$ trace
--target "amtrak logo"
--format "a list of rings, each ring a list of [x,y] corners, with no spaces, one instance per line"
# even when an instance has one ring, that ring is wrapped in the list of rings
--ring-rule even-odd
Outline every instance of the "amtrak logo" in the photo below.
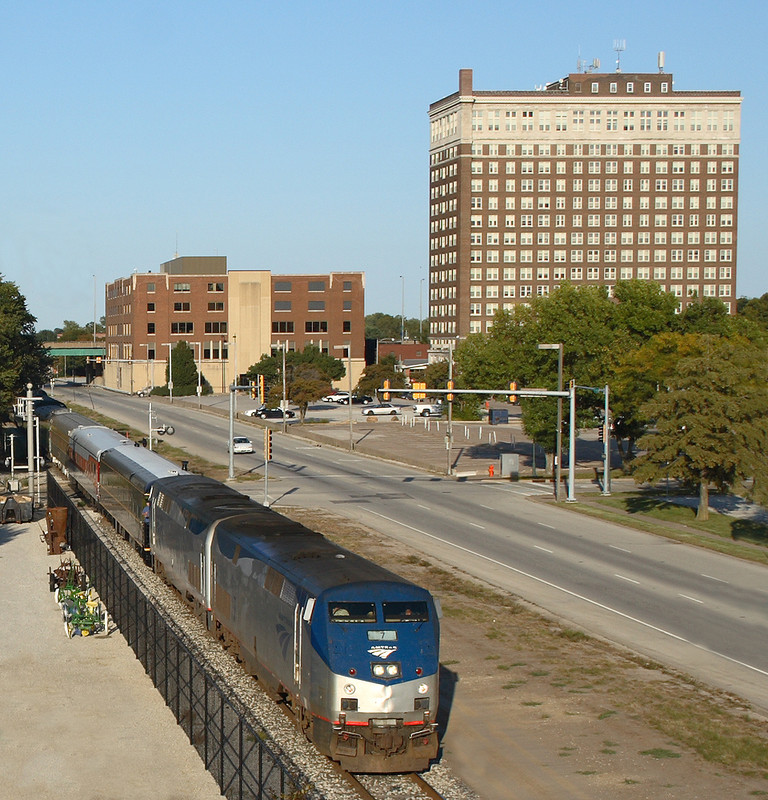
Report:
[[[379,646],[370,648],[367,652],[371,655],[378,658],[382,659],[386,659],[392,654],[397,651],[397,646],[392,646],[383,645]]]

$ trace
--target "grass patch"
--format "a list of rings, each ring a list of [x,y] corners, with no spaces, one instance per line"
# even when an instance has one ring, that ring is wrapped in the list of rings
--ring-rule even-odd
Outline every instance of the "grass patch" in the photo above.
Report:
[[[606,711],[601,713],[598,717],[599,720],[603,720],[611,717],[612,716],[616,715],[618,712],[614,710],[609,710],[611,711]]]
[[[527,707],[536,707],[541,705],[544,703],[537,701],[525,701],[521,703],[521,705]]]
[[[668,501],[666,494],[651,492],[631,492],[612,495],[608,497],[598,495],[590,496],[590,504],[573,505],[573,508],[581,513],[669,538],[763,564],[768,563],[768,524],[748,520],[739,520],[711,511],[709,521],[696,520],[696,509]],[[745,545],[741,542],[761,546],[764,550]]]
[[[657,759],[681,758],[681,754],[664,748],[653,748],[648,750],[640,751],[640,755],[650,756]]]

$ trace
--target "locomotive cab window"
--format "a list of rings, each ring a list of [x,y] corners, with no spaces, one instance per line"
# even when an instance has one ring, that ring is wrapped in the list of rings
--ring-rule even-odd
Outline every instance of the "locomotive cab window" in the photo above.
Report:
[[[383,602],[384,619],[385,623],[406,623],[425,622],[429,619],[427,603],[423,601],[417,601],[413,602]]]
[[[376,622],[376,611],[375,604],[367,602],[333,602],[329,604],[329,617],[331,621],[343,623],[367,623]]]

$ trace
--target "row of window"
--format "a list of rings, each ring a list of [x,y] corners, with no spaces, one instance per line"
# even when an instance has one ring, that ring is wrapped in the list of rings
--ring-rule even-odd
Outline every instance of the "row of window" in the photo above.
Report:
[[[586,162],[587,172],[591,174],[618,174],[620,170],[625,174],[634,174],[636,165],[639,174],[651,174],[651,164],[656,174],[684,174],[688,172],[692,174],[700,174],[705,165],[707,174],[734,174],[735,164],[733,160],[713,161],[636,161],[627,159],[622,161],[614,160],[591,160]],[[470,165],[471,175],[481,175],[486,172],[490,175],[522,173],[520,174],[568,174],[568,168],[574,174],[583,174],[585,162],[580,160],[576,161],[555,161],[553,170],[551,161],[546,160],[538,161],[477,161],[473,160]]]
[[[327,321],[305,321],[305,333],[327,333],[329,329]],[[272,321],[272,333],[295,333],[295,327],[293,321]],[[346,320],[342,322],[342,333],[351,333],[352,329],[350,321]]]
[[[676,231],[670,232],[659,230],[653,232],[653,239],[650,231],[590,231],[585,234],[583,231],[557,231],[553,233],[546,231],[539,231],[535,234],[531,231],[505,231],[501,233],[494,231],[484,233],[474,232],[470,234],[470,245],[483,245],[483,235],[487,245],[538,245],[543,246],[556,245],[567,245],[569,238],[572,245],[598,245],[602,243],[610,245],[631,245],[635,243],[642,245],[664,245],[668,243],[675,245],[697,245],[702,242],[707,245],[726,244],[733,244],[733,230],[715,231]]]
[[[309,281],[307,285],[307,291],[312,293],[317,292],[322,292],[326,291],[326,282],[322,280],[316,281]],[[292,292],[292,281],[274,281],[273,286],[273,292]],[[343,281],[343,292],[352,292],[352,281]]]
[[[544,143],[535,145],[510,143],[502,144],[473,142],[470,147],[470,152],[473,157],[519,156],[523,157],[608,156],[652,156],[702,156],[735,156],[737,147],[734,142],[704,144],[687,142],[650,144],[646,143],[589,143],[555,144]],[[430,154],[430,162],[432,166],[456,159],[459,155],[457,146]],[[441,178],[445,178],[447,167],[441,167]]]
[[[620,131],[663,132],[735,132],[736,113],[734,109],[710,110],[662,108],[637,110],[632,108],[549,109],[475,109],[471,113],[472,132],[487,132],[527,133],[568,132],[616,132]]]
[[[653,227],[699,227],[702,223],[709,227],[734,227],[734,214],[712,214],[701,215],[697,213],[687,215],[681,214],[653,214]],[[566,225],[567,218],[565,214],[552,215],[548,214],[522,214],[518,215],[505,215],[504,220],[505,227],[514,228],[518,226],[522,228],[546,228],[552,226],[559,228],[571,227],[576,228],[584,227],[584,214],[575,214],[570,216],[570,225]],[[590,214],[586,216],[586,227],[617,227],[619,218],[618,214]],[[621,227],[651,227],[651,214],[622,214],[621,219]],[[499,228],[499,215],[489,214],[485,218],[481,215],[470,215],[470,228]]]
[[[326,310],[326,301],[308,301],[307,306],[307,310],[311,312],[322,312]],[[292,312],[292,301],[275,301],[274,306],[274,312]],[[346,312],[352,311],[352,301],[344,301],[342,310]]]
[[[563,250],[536,250],[534,259],[534,250],[504,250],[502,254],[504,263],[532,263],[535,259],[538,263],[559,262],[564,263],[568,261],[579,263],[584,261],[584,250],[574,249],[569,251]],[[651,249],[624,250],[607,249],[602,251],[595,249],[586,251],[586,262],[616,262],[618,253],[623,263],[651,261]],[[653,262],[666,262],[668,258],[672,262],[700,262],[701,251],[697,249],[674,249],[668,250],[653,250]],[[714,249],[704,249],[702,259],[706,262],[731,262],[733,250],[729,249],[721,249],[718,256],[718,251]],[[500,263],[499,251],[486,251],[484,259],[482,251],[470,251],[470,263]]]
[[[543,210],[552,209],[564,210],[568,207],[567,196],[557,196],[553,199],[549,194],[539,194],[534,196],[532,187],[528,188],[523,186],[522,191],[531,193],[530,196],[505,196],[503,206],[505,210],[532,210],[536,208]],[[637,197],[634,195],[592,194],[586,197],[586,208],[599,209],[602,205],[607,209],[619,209],[619,199],[623,210],[632,210],[635,206],[635,199],[639,209],[651,209],[651,194],[644,194]],[[653,194],[653,205],[656,208],[688,209],[697,210],[702,207],[702,198],[698,195],[681,195]],[[734,207],[733,183],[732,179],[722,179],[722,189],[725,194],[715,194],[717,188],[707,189],[713,193],[704,197],[704,208],[711,210],[721,208],[730,209]],[[499,210],[501,205],[497,197],[471,196],[470,201],[470,210],[483,210],[484,205],[490,210]],[[574,194],[571,199],[570,207],[575,210],[583,209],[585,205],[582,180],[573,181],[573,190],[583,194]],[[588,181],[588,193],[600,192],[600,179]],[[666,193],[668,183],[666,179],[656,180],[657,191]],[[640,181],[640,192],[650,192],[650,180]],[[632,181],[625,181],[625,189],[631,190]],[[675,186],[673,191],[684,191],[681,187]],[[618,189],[605,187],[607,191],[616,191]],[[612,183],[606,179],[606,184]]]
[[[733,272],[731,266],[710,267],[686,266],[653,268],[653,280],[665,280],[668,275],[671,280],[688,280],[699,280],[700,274],[706,280],[731,280]],[[489,282],[525,280],[534,280],[533,267],[523,267],[488,268],[484,270],[472,267],[470,271],[470,280],[474,282],[484,280]],[[536,280],[549,280],[551,272],[553,280],[567,280],[567,267],[544,268],[540,267],[536,271]],[[619,280],[632,280],[637,271],[637,277],[651,278],[651,272],[649,267],[621,267],[618,272]],[[617,276],[617,267],[605,267],[603,274],[604,280],[615,280]],[[582,267],[572,268],[571,277],[579,277],[582,273]],[[482,291],[482,286],[470,286],[470,297],[473,290]],[[599,268],[590,267],[590,277],[598,277],[594,270]],[[433,289],[429,299],[435,299],[437,290]]]
[[[191,312],[191,303],[187,301],[178,301],[173,303],[173,312]],[[212,312],[223,312],[225,309],[224,302],[207,302],[207,311]],[[156,302],[147,302],[147,313],[156,313]]]
[[[193,334],[195,330],[194,322],[171,322],[171,334]],[[227,322],[205,322],[203,331],[207,334],[227,334]],[[147,334],[157,334],[157,328],[156,323],[151,322],[147,324]]]

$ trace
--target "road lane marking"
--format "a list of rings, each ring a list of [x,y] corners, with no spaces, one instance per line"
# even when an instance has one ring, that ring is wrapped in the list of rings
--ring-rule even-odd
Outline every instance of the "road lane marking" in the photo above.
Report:
[[[631,551],[621,547],[615,545],[609,544],[609,546],[613,549],[619,550],[619,551],[627,553],[631,553]]]
[[[554,530],[556,529],[555,526],[550,525],[545,523],[539,522],[538,525],[549,528]]]
[[[678,596],[691,601],[699,604],[703,604],[703,601],[693,597],[680,593],[678,593]]]
[[[702,574],[702,577],[709,579],[725,584],[729,584],[729,581],[724,580],[716,577],[705,574]]]
[[[538,545],[534,545],[535,548],[541,550],[550,554],[554,553],[553,552],[552,550],[542,547]]]
[[[636,580],[630,578],[619,574],[614,574],[614,576],[622,580],[638,585],[640,584],[640,582]]]
[[[420,504],[417,504],[418,507],[427,510],[431,510],[431,508]]]
[[[470,522],[469,524],[474,527],[484,530],[485,530],[485,527],[481,525],[474,523]]]
[[[729,662],[743,667],[757,673],[768,677],[768,671],[693,642],[686,638],[592,599],[547,580],[465,547],[372,510],[367,512],[433,540],[466,553],[527,578],[579,600],[625,619],[702,651],[724,659]]]

